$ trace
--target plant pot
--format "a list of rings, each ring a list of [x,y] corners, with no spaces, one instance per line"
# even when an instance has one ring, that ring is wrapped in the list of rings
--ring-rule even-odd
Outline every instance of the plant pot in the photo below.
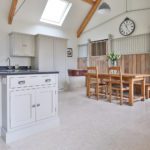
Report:
[[[111,66],[117,66],[117,61],[111,61]]]

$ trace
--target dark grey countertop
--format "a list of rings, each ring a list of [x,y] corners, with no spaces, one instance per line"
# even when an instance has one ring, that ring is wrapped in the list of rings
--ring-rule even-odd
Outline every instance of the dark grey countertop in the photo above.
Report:
[[[33,70],[0,70],[0,76],[7,75],[25,75],[40,74],[57,74],[60,72],[56,71],[47,71]]]

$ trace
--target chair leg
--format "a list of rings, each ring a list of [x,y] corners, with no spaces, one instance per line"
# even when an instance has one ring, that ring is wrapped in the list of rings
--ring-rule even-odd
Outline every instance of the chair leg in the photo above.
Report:
[[[147,93],[147,99],[149,99],[149,93],[150,91],[148,87],[146,91]]]
[[[108,93],[108,86],[106,84],[105,89],[105,95],[107,99]]]
[[[87,97],[90,97],[90,86],[88,82],[87,87]]]
[[[123,101],[123,91],[121,89],[120,98],[120,105],[122,105]]]
[[[96,93],[96,97],[98,101],[99,98],[99,90],[97,84],[96,87],[96,92],[95,90]]]
[[[112,89],[110,84],[109,89],[109,101],[111,104],[112,96]]]
[[[121,99],[120,98],[119,95],[119,91],[118,90],[116,91],[117,95],[117,100]]]

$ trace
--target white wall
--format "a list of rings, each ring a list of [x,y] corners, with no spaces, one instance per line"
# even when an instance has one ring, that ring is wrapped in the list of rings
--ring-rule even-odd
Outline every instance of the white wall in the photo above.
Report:
[[[0,25],[0,66],[5,65],[7,65],[6,59],[9,55],[9,38],[8,34],[11,32],[20,32],[30,34],[34,34],[32,35],[39,34],[43,34],[48,35],[65,38],[70,39],[72,35],[71,35],[64,31],[60,29],[50,27],[42,25],[20,23],[15,22],[14,21],[12,25],[8,25],[6,21],[1,20]],[[22,65],[30,65],[31,63],[31,62],[30,58],[20,58],[14,57],[16,58],[12,58],[12,63],[13,65],[17,64]],[[76,46],[77,42],[76,38],[72,38],[74,39],[68,40],[68,43],[69,47],[73,47],[75,51],[76,50]]]
[[[150,9],[148,10],[138,11],[130,12],[126,14],[120,16],[102,25],[100,25],[96,27],[91,30],[85,31],[82,35],[78,41],[80,45],[81,44],[87,43],[88,39],[91,39],[93,41],[97,40],[104,39],[108,38],[108,35],[111,34],[113,35],[113,38],[117,38],[122,37],[119,32],[119,27],[121,22],[127,17],[135,21],[136,27],[135,32],[131,35],[137,35],[145,33],[150,33],[150,22],[149,18],[150,14]]]

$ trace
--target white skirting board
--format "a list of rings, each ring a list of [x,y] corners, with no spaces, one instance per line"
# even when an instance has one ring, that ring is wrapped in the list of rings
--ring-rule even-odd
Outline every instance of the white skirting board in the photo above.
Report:
[[[2,138],[5,142],[7,144],[9,144],[13,142],[24,138],[32,135],[36,133],[38,133],[42,131],[47,130],[47,129],[57,127],[60,123],[59,119],[58,117],[54,117],[56,118],[40,121],[38,124],[37,122],[35,126],[35,124],[27,128],[28,127],[18,130],[18,129],[15,131],[16,130],[12,131],[6,132],[6,130],[2,128],[1,130],[1,134]]]

